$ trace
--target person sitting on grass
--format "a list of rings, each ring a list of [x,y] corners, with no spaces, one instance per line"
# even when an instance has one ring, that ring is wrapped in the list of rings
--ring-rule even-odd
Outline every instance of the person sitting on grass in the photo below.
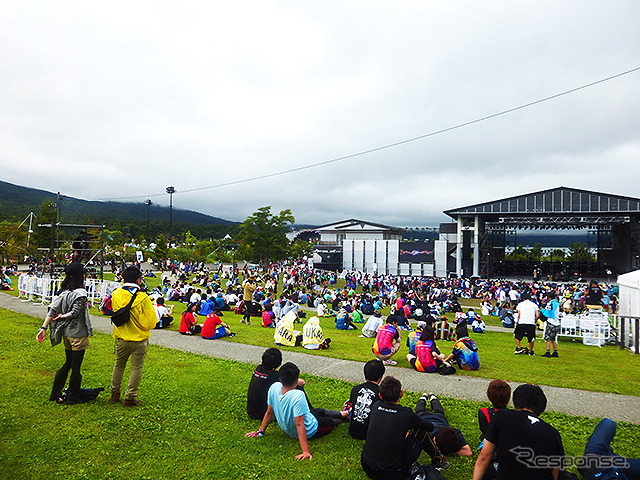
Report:
[[[362,333],[359,337],[372,338],[376,337],[377,331],[379,327],[383,324],[383,321],[380,310],[376,310],[371,317],[370,317],[362,328]]]
[[[474,320],[472,324],[471,325],[472,331],[475,333],[485,333],[485,329],[486,327],[485,322],[480,318],[475,320]]]
[[[401,382],[393,376],[387,376],[380,382],[379,393],[380,400],[374,404],[370,415],[369,426],[361,455],[361,466],[368,477],[374,480],[406,480],[413,465],[423,450],[432,460],[432,465],[439,469],[447,468],[448,464],[434,443],[429,431],[433,429],[433,425],[429,421],[415,413],[411,408],[399,405],[403,392]]]
[[[511,393],[511,388],[509,384],[504,381],[499,379],[495,379],[490,382],[487,391],[487,396],[492,405],[490,408],[485,407],[478,410],[478,420],[479,428],[481,433],[480,438],[480,442],[478,450],[482,450],[484,442],[484,436],[495,412],[502,409],[506,409],[510,399]],[[490,480],[495,478],[496,472],[496,457],[494,453],[493,461],[490,463],[484,476],[484,480]]]
[[[344,307],[341,307],[336,316],[336,329],[345,330],[350,330],[357,329],[355,325],[352,321],[350,315]]]
[[[473,308],[469,308],[466,315],[468,324],[472,324],[475,320],[481,320],[481,318],[479,314],[475,312]]]
[[[294,323],[297,317],[295,312],[290,312],[277,323],[274,334],[274,340],[277,346],[288,346],[293,347],[301,345],[303,336],[301,332],[294,330]]]
[[[427,324],[425,321],[418,321],[414,331],[413,331],[408,334],[406,345],[409,349],[409,353],[415,355],[415,349],[418,341]]]
[[[640,458],[633,459],[623,457],[614,453],[611,447],[616,431],[616,423],[612,420],[608,418],[603,418],[595,428],[588,440],[584,452],[585,466],[577,468],[585,480],[623,479],[634,480],[640,480]],[[598,457],[608,457],[609,463],[593,461]]]
[[[262,314],[262,326],[268,328],[275,328],[276,324],[275,319],[275,314],[273,310],[274,306],[271,302],[267,301],[264,307]]]
[[[303,328],[302,346],[306,349],[325,349],[329,348],[331,340],[330,338],[324,338],[322,327],[320,326],[318,317],[313,316],[305,324]]]
[[[397,317],[394,315],[389,315],[386,320],[385,324],[379,327],[372,349],[374,355],[384,363],[384,365],[395,365],[398,363],[390,358],[399,351],[401,340],[401,336],[397,326]]]
[[[193,335],[201,333],[202,327],[198,323],[197,315],[196,313],[198,306],[198,302],[192,302],[187,305],[187,309],[183,312],[179,329],[179,333],[185,335]]]
[[[363,312],[359,309],[357,308],[356,307],[352,313],[352,319],[353,323],[364,323],[364,319]]]
[[[434,323],[433,326],[435,334],[435,339],[447,341],[451,341],[455,339],[455,330],[454,326],[450,324],[445,316],[441,316],[439,320]]]
[[[459,336],[454,344],[452,353],[444,360],[449,364],[452,360],[457,363],[458,367],[463,370],[468,370],[473,371],[478,370],[480,365],[477,346],[473,340],[467,336]]]
[[[296,388],[298,383],[300,369],[292,362],[286,362],[280,369],[279,373],[280,381],[276,382],[269,388],[267,396],[267,410],[264,416],[259,430],[248,432],[244,437],[259,437],[263,436],[269,424],[275,419],[282,430],[292,438],[298,438],[302,452],[294,457],[299,460],[311,459],[312,455],[309,448],[308,441],[326,435],[335,427],[347,419],[349,413],[346,409],[340,412],[318,408],[310,409],[304,393]]]
[[[280,350],[274,347],[265,350],[262,356],[261,364],[257,366],[253,373],[248,389],[247,396],[247,413],[249,418],[262,420],[267,410],[267,393],[272,384],[280,380],[279,373],[277,370],[282,363],[282,354]],[[302,379],[298,379],[297,388],[304,391],[305,381]],[[309,403],[309,408],[312,408]]]
[[[157,320],[156,329],[166,328],[172,324],[173,320],[172,314],[174,305],[170,305],[169,307],[165,306],[165,299],[162,297],[158,297],[156,301],[156,305],[154,307],[156,314]]]
[[[433,426],[428,430],[438,450],[444,455],[458,455],[468,457],[473,455],[472,451],[468,443],[459,429],[451,427],[445,415],[445,411],[436,395],[424,393],[416,404],[415,411],[418,415],[430,422]],[[428,412],[426,409],[427,400],[429,402],[432,412]]]
[[[210,340],[221,338],[227,336],[232,338],[236,334],[231,332],[230,328],[226,323],[222,322],[219,316],[220,312],[217,306],[205,319],[201,332],[202,338]]]
[[[348,406],[350,406],[349,423],[349,432],[350,436],[356,439],[365,440],[370,420],[370,416],[374,403],[379,400],[379,385],[385,373],[385,366],[379,359],[367,361],[364,366],[364,375],[366,382],[359,385],[354,386],[351,391]]]
[[[455,373],[455,368],[445,361],[444,354],[440,353],[436,345],[434,335],[434,329],[426,324],[415,347],[415,354],[407,353],[407,361],[413,366],[416,371],[431,373],[437,372],[443,375],[447,375]]]
[[[512,479],[522,479],[549,480],[558,478],[559,466],[539,466],[522,460],[522,452],[528,452],[529,458],[543,458],[556,457],[560,460],[564,460],[564,450],[560,434],[556,429],[538,417],[546,409],[547,399],[539,385],[524,384],[517,387],[513,393],[513,403],[516,410],[502,409],[494,413],[485,434],[485,441],[475,464],[473,480],[482,480],[496,453],[498,462],[497,478]]]

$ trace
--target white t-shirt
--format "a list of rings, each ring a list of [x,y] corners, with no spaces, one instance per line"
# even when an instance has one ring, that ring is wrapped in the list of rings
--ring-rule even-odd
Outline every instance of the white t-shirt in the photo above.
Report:
[[[536,321],[536,312],[539,310],[537,305],[531,301],[527,299],[527,300],[520,302],[516,308],[516,310],[518,313],[517,323],[524,325],[535,325]]]
[[[160,321],[161,317],[164,315],[169,315],[169,311],[166,306],[162,305],[154,305],[155,310],[158,321]]]
[[[509,297],[511,301],[515,301],[518,300],[519,296],[518,290],[512,289],[509,291]]]

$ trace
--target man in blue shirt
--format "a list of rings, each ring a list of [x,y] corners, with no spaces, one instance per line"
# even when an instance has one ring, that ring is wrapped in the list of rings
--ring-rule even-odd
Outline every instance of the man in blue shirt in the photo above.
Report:
[[[296,389],[300,372],[298,366],[288,361],[279,370],[280,382],[275,382],[269,389],[267,396],[268,407],[259,430],[247,433],[245,437],[254,437],[263,435],[268,425],[275,419],[284,432],[292,438],[298,438],[303,452],[295,457],[299,460],[312,458],[308,445],[308,439],[318,438],[328,433],[335,427],[347,419],[349,414],[348,409],[340,412],[316,408],[310,410],[304,392]]]

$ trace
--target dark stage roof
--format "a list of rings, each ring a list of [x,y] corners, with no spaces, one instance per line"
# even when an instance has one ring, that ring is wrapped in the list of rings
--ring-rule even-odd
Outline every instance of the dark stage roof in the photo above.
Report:
[[[541,223],[552,224],[556,226],[567,225],[589,225],[623,223],[629,222],[631,217],[640,217],[640,199],[629,197],[564,187],[550,189],[468,206],[445,211],[444,213],[453,218],[479,215],[484,222],[495,222],[507,224],[518,224]]]

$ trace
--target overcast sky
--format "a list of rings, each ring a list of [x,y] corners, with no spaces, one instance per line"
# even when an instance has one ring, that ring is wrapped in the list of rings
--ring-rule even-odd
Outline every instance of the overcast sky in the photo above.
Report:
[[[448,220],[441,211],[560,185],[640,198],[640,70],[544,103],[475,124],[379,151],[271,178],[213,188],[205,188],[325,162],[435,132],[575,88],[640,66],[640,0],[433,1],[348,0],[234,1],[108,1],[23,0],[2,2],[0,21],[0,146],[2,180],[89,200],[117,199],[168,204],[167,185],[175,186],[174,206],[241,222],[261,206],[271,205],[274,212],[290,207],[298,223],[321,225],[351,217],[396,226],[425,226]]]

